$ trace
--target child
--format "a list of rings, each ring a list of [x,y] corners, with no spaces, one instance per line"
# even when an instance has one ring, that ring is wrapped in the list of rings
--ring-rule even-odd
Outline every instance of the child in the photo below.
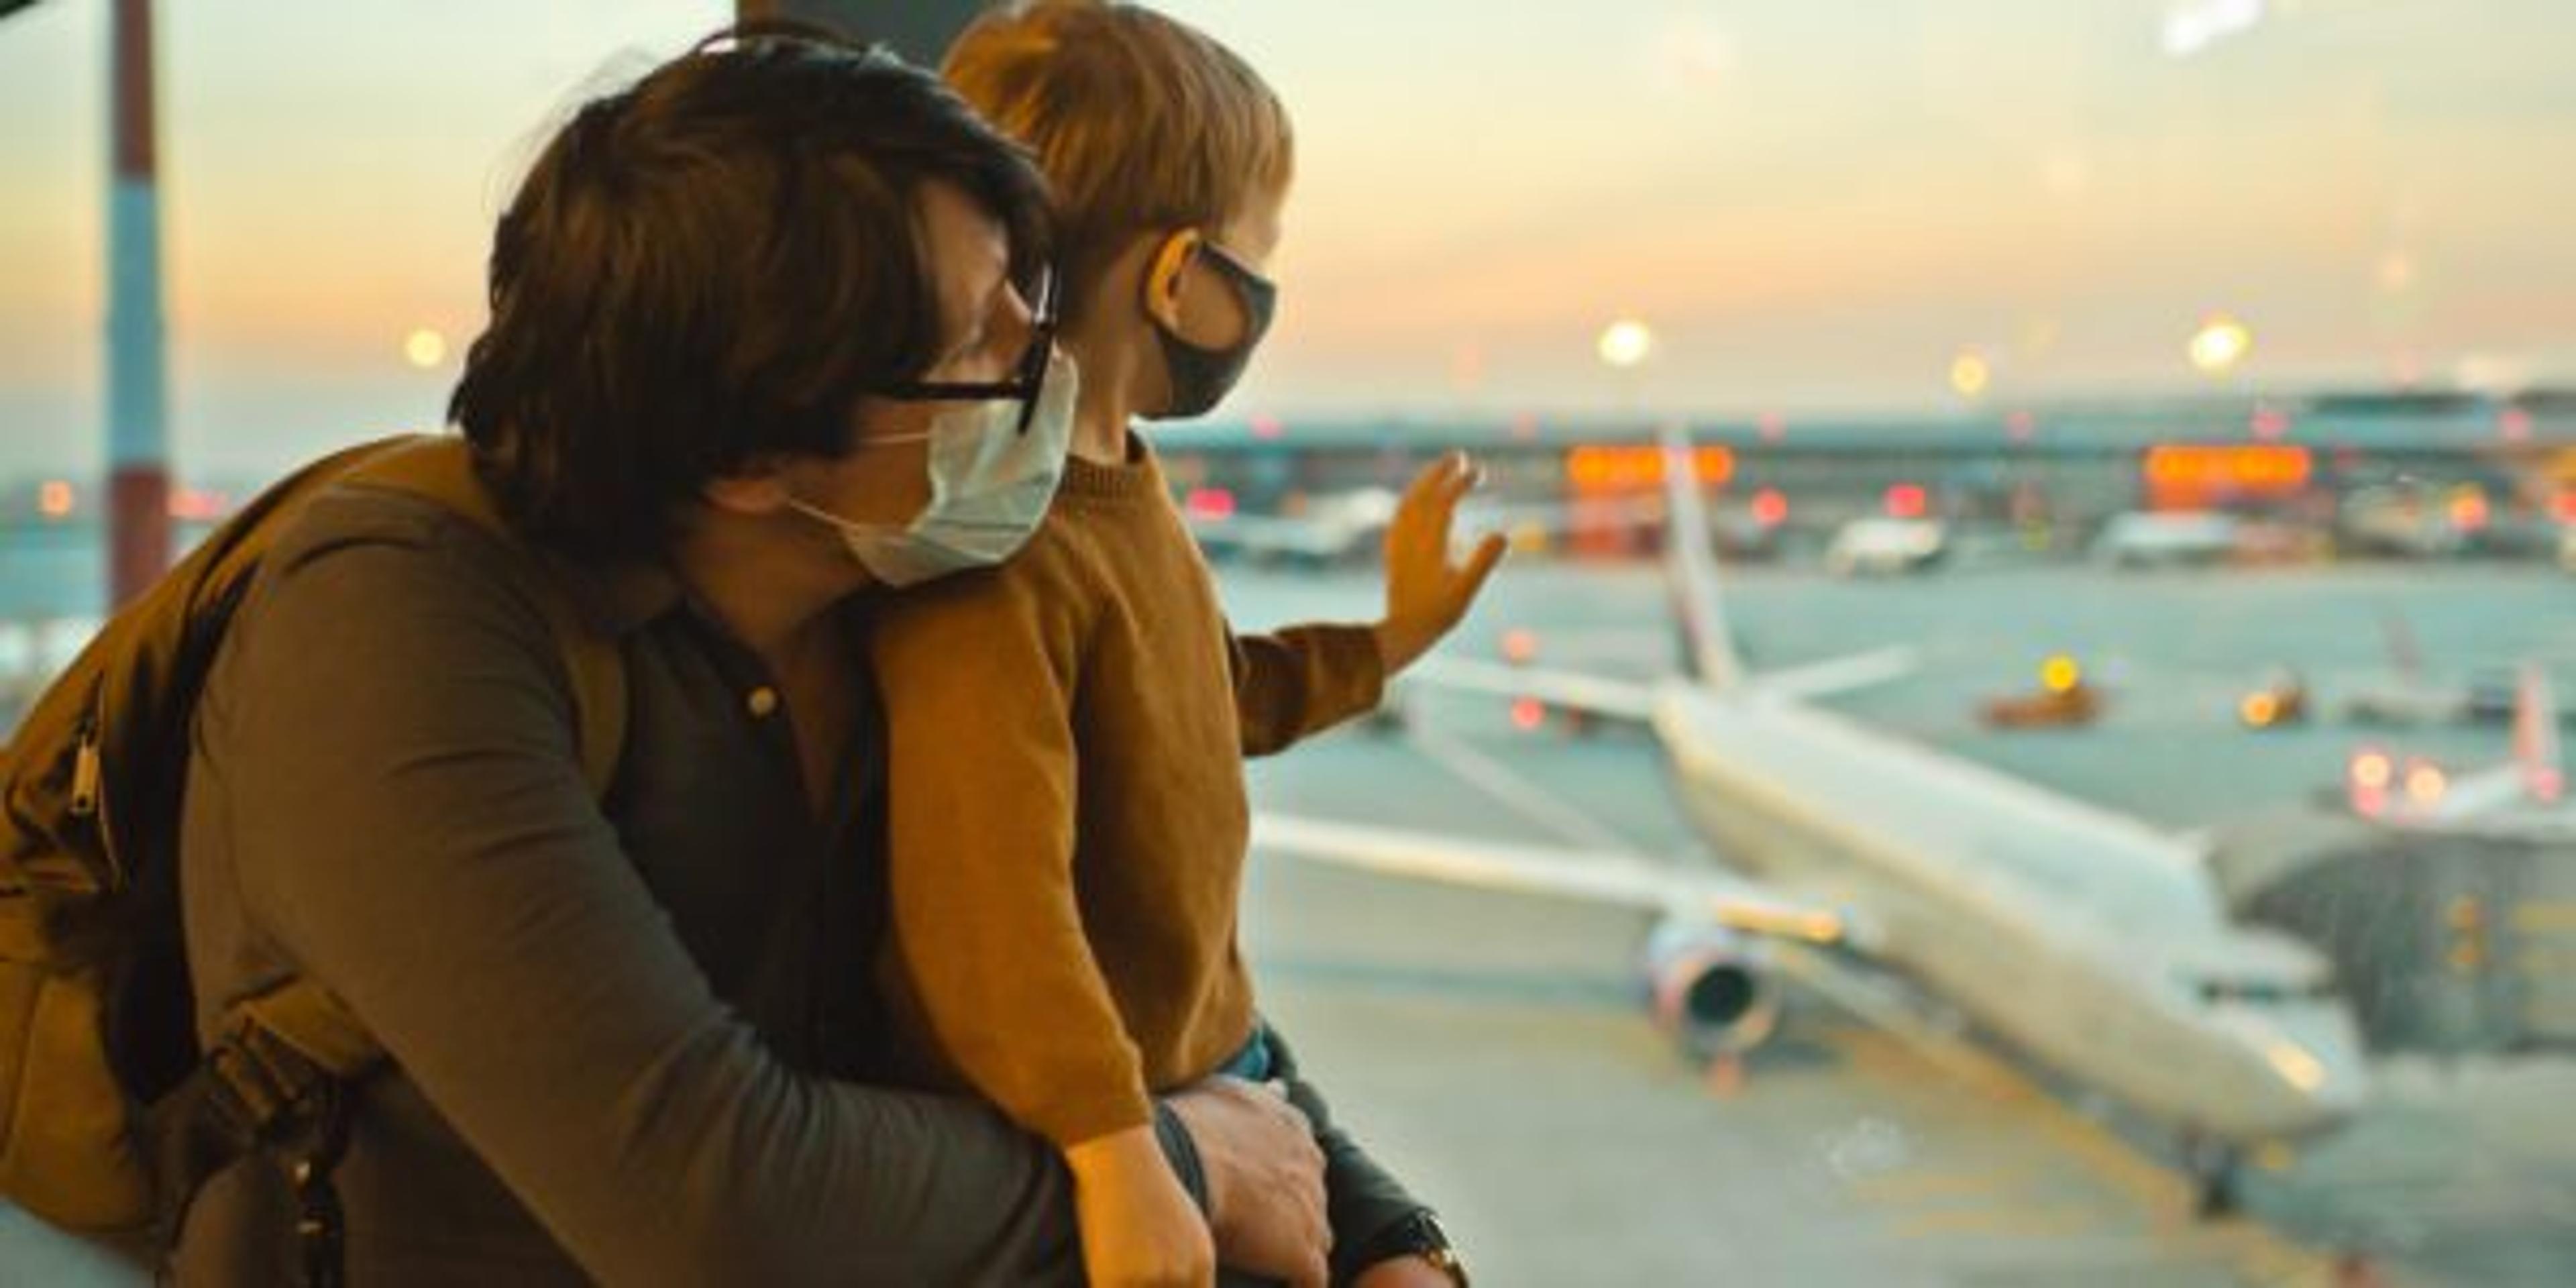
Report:
[[[979,19],[950,53],[947,73],[969,102],[1037,153],[1057,196],[1065,346],[1080,371],[1072,458],[1050,515],[1012,563],[930,584],[887,605],[873,645],[890,737],[892,931],[884,972],[891,1009],[939,1083],[964,1084],[1062,1148],[1075,1182],[1086,1265],[1095,1284],[1206,1279],[1214,1268],[1209,1233],[1153,1142],[1149,1096],[1221,1072],[1262,1079],[1269,1061],[1234,932],[1249,816],[1240,757],[1275,751],[1376,705],[1384,680],[1457,624],[1503,552],[1491,536],[1461,565],[1448,554],[1451,512],[1479,475],[1460,455],[1437,462],[1414,481],[1388,534],[1388,615],[1376,625],[1318,625],[1237,638],[1147,443],[1129,433],[1130,417],[1198,416],[1221,400],[1266,330],[1276,289],[1266,277],[1291,171],[1289,123],[1278,101],[1249,66],[1205,35],[1140,7],[1087,0],[1034,0]]]

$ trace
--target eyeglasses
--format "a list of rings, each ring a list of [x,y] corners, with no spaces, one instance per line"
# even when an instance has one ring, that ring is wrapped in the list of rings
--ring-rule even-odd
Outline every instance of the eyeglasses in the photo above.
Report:
[[[1059,322],[1057,276],[1052,268],[1043,269],[1036,284],[1029,346],[1017,362],[1014,374],[1004,380],[981,382],[913,381],[897,382],[877,391],[877,396],[896,401],[953,401],[1016,400],[1023,405],[1016,433],[1025,434],[1032,423],[1048,371]]]

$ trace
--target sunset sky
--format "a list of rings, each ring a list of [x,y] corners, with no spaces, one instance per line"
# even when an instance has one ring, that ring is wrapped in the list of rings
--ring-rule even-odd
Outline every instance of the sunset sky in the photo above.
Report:
[[[1947,373],[1965,350],[1992,369],[1986,402],[2208,388],[2185,360],[2185,341],[2215,311],[2244,318],[2255,345],[2231,379],[2240,389],[2337,383],[2576,380],[2576,6],[2556,0],[1176,0],[1164,7],[1234,44],[1279,87],[1299,125],[1300,180],[1289,209],[1280,330],[1225,415],[1580,411],[1624,401],[1704,414],[1961,406]],[[259,470],[367,432],[432,422],[480,315],[480,269],[492,217],[541,133],[585,87],[613,83],[723,21],[729,5],[665,0],[227,1],[161,5],[162,137],[175,433],[184,469]],[[0,25],[0,472],[94,469],[99,449],[107,4],[51,0]],[[1624,315],[1653,327],[1655,350],[1625,386],[1595,356],[1598,332]],[[444,337],[446,354],[416,367],[405,340],[424,328]]]

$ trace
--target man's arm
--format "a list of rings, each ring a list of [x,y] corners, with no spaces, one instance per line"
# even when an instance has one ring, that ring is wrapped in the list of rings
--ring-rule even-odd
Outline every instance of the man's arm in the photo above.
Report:
[[[1356,1259],[1365,1253],[1369,1242],[1408,1218],[1430,1210],[1332,1119],[1330,1109],[1318,1088],[1305,1077],[1285,1039],[1274,1027],[1269,1033],[1274,1073],[1283,1082],[1289,1101],[1307,1117],[1324,1158],[1329,1225],[1337,1236],[1332,1257],[1332,1281],[1345,1284],[1367,1267]]]
[[[307,973],[346,1000],[450,1124],[591,1274],[606,1281],[1070,1281],[1079,1265],[1065,1175],[1044,1145],[978,1104],[828,1082],[785,1067],[713,995],[593,802],[572,746],[572,715],[543,618],[490,570],[425,529],[416,539],[345,543],[281,568],[229,639],[199,734],[236,836],[245,909]]]

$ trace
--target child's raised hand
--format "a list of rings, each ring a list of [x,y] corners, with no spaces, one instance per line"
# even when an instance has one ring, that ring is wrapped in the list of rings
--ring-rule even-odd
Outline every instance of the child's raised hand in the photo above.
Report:
[[[1391,676],[1429,650],[1463,618],[1505,552],[1505,539],[1497,533],[1484,536],[1462,564],[1451,557],[1451,532],[1458,500],[1483,482],[1483,471],[1462,452],[1452,451],[1424,468],[1409,485],[1383,542],[1387,579],[1387,614],[1375,631],[1386,672]]]
[[[1078,1223],[1087,1281],[1096,1288],[1206,1288],[1214,1282],[1216,1262],[1212,1236],[1201,1213],[1172,1172],[1150,1127],[1140,1127],[1077,1144],[1065,1152],[1075,1180]]]

